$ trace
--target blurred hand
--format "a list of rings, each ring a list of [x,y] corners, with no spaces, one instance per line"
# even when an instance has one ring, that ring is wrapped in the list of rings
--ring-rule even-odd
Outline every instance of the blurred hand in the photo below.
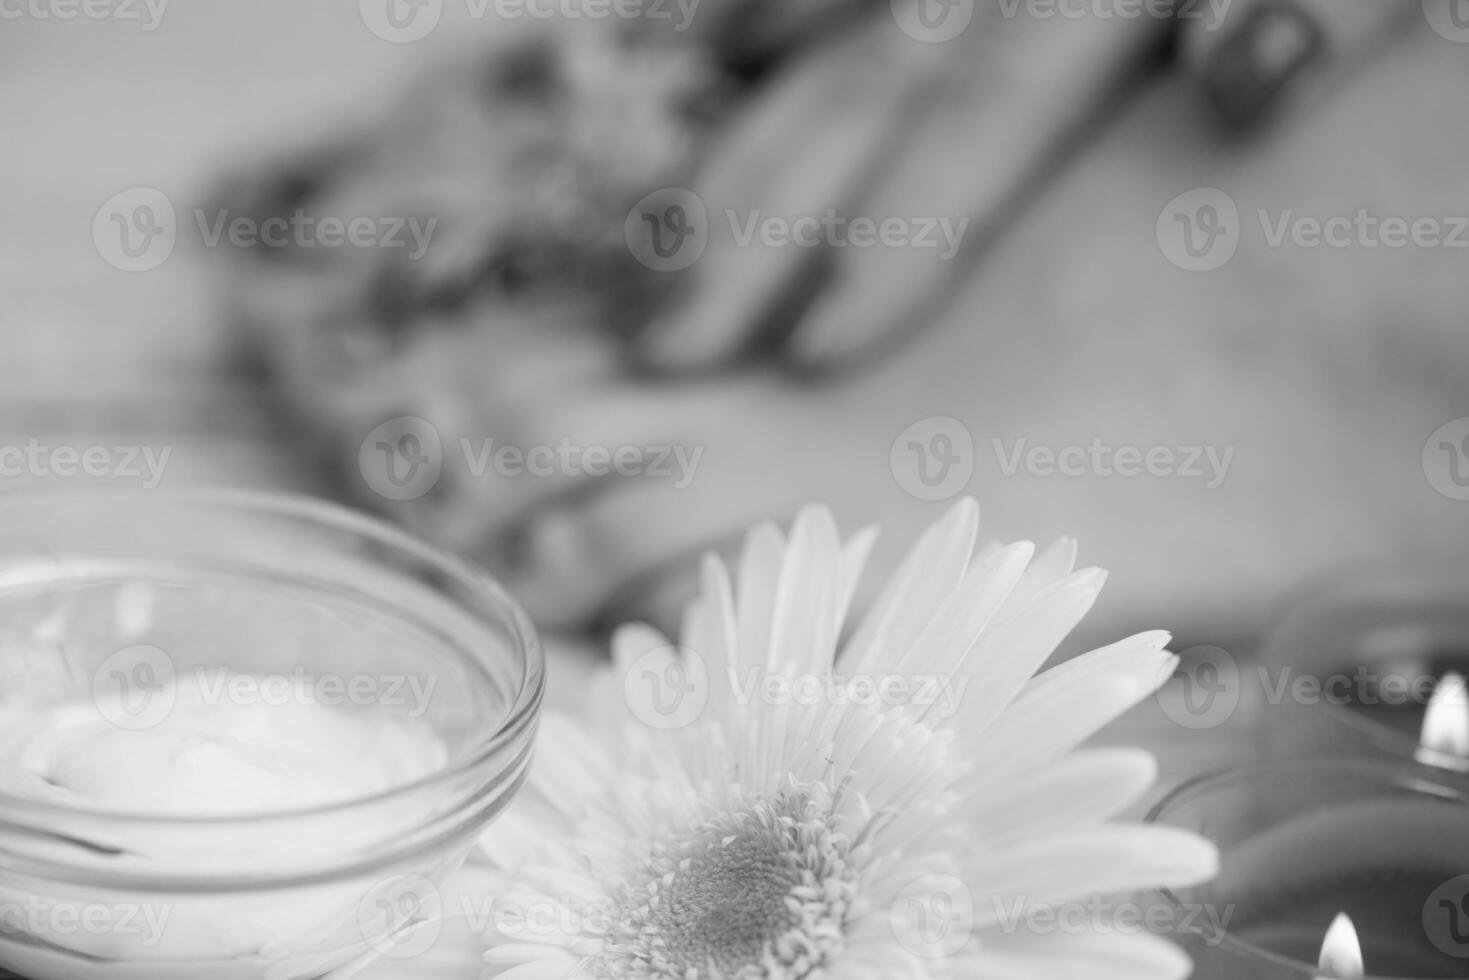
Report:
[[[709,218],[709,245],[687,274],[680,300],[646,332],[644,354],[654,365],[677,369],[716,365],[772,336],[789,333],[792,357],[807,364],[841,361],[930,315],[971,258],[1034,187],[1058,168],[1068,143],[1089,123],[1094,123],[1165,37],[1171,21],[1154,17],[1035,17],[1025,4],[980,3],[959,36],[945,40],[916,17],[917,8],[933,0],[914,0],[911,19],[882,3],[856,27],[816,43],[762,87],[709,151],[694,188]],[[760,243],[759,223],[768,218],[789,226],[831,213],[845,223],[800,246],[772,247]],[[875,245],[860,246],[854,219],[884,230]]]
[[[1264,142],[1222,151],[1188,92],[1160,83],[1027,212],[923,340],[863,371],[821,385],[797,384],[773,368],[661,387],[608,372],[555,388],[527,383],[519,412],[532,439],[604,446],[678,447],[703,454],[689,481],[651,474],[583,481],[557,505],[539,507],[507,477],[458,512],[479,515],[488,496],[519,496],[513,586],[543,624],[578,623],[611,608],[616,619],[644,612],[665,623],[692,582],[691,557],[762,517],[787,517],[802,501],[827,500],[847,527],[880,518],[900,540],[934,515],[918,465],[948,467],[985,503],[986,534],[1002,537],[1077,534],[1085,555],[1114,572],[1096,629],[1175,625],[1215,643],[1255,631],[1275,603],[1306,576],[1389,554],[1429,554],[1461,545],[1469,513],[1425,479],[1422,446],[1438,425],[1469,412],[1461,380],[1469,364],[1460,250],[1425,247],[1384,248],[1363,240],[1340,247],[1271,239],[1280,222],[1359,213],[1407,218],[1462,213],[1457,166],[1469,150],[1469,106],[1452,96],[1466,81],[1458,48],[1424,30],[1323,107]],[[1223,188],[1238,207],[1238,249],[1207,271],[1192,271],[1158,232],[1173,226],[1170,199],[1200,186]],[[1015,454],[1093,444],[1168,449],[1174,472],[1123,478],[1094,467],[1071,477]]]
[[[971,275],[955,261],[936,272],[909,254],[821,250],[828,275],[803,323],[818,323],[826,303],[850,303],[853,350],[907,318],[882,317],[954,279],[950,301],[933,303],[933,330],[865,370],[798,382],[771,364],[713,377],[631,377],[603,323],[610,297],[552,280],[533,299],[492,290],[406,334],[399,352],[334,388],[338,464],[365,494],[357,451],[375,425],[400,414],[427,418],[442,439],[443,474],[422,498],[388,504],[425,536],[485,559],[548,627],[645,614],[666,625],[693,582],[691,559],[706,547],[725,547],[755,518],[787,518],[804,501],[829,501],[847,528],[879,518],[899,541],[934,517],[930,478],[983,499],[989,536],[1080,536],[1089,561],[1115,570],[1096,630],[1180,625],[1215,643],[1255,629],[1271,604],[1306,575],[1387,552],[1427,552],[1463,541],[1467,512],[1429,485],[1420,456],[1427,436],[1445,420],[1468,415],[1461,250],[1296,245],[1289,222],[1358,213],[1413,218],[1460,213],[1461,162],[1469,148],[1469,107],[1451,97],[1466,81],[1458,47],[1425,29],[1313,113],[1250,145],[1220,143],[1204,108],[1173,79],[1162,80],[1044,188]],[[713,157],[701,193],[719,216],[721,198],[789,218],[815,207],[809,188],[836,187],[849,215],[969,213],[992,233],[1013,192],[995,173],[1029,187],[1038,146],[1023,106],[1088,103],[1104,73],[1071,74],[1076,63],[1130,65],[1113,41],[1149,46],[1134,22],[1027,21],[984,26],[1035,43],[1031,56],[999,54],[977,65],[906,38],[874,21],[791,65],[782,86],[729,133],[730,152]],[[716,361],[769,324],[761,309],[806,279],[786,249],[733,249],[716,239],[693,269],[690,304],[671,334],[715,339],[668,364]],[[1043,475],[1021,459],[1027,451],[1087,447],[1096,438],[1111,446],[1164,447],[1199,476]],[[1198,226],[1207,253],[1217,233],[1240,232],[1237,253],[1206,274],[1160,244],[1160,230],[1203,219],[1202,209],[1164,210],[1173,197],[1204,186],[1224,189],[1238,206],[1239,224]],[[1050,73],[1027,74],[1042,45],[1063,37],[1097,56],[1040,60]],[[321,402],[323,385],[303,374],[299,387]],[[1047,101],[1000,97],[1027,87]],[[624,472],[608,472],[608,457],[622,453]],[[302,344],[286,319],[281,342]],[[531,452],[550,468],[533,473]]]

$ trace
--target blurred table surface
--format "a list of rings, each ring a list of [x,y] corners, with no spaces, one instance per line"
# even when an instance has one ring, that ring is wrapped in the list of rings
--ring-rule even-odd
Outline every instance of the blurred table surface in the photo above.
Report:
[[[298,0],[253,0],[248,4],[192,4],[169,8],[158,31],[115,22],[7,20],[0,38],[0,297],[0,445],[147,447],[172,450],[163,485],[208,484],[322,493],[312,461],[296,451],[290,428],[272,417],[256,381],[233,364],[229,333],[211,307],[208,285],[188,256],[179,253],[153,273],[127,274],[105,264],[92,243],[91,219],[105,200],[127,187],[148,186],[191,201],[219,166],[313,129],[330,107],[386,92],[426,50],[420,45],[390,45],[373,38],[359,22],[355,4],[302,5]],[[1160,753],[1166,785],[1188,775],[1249,756],[1249,712],[1218,729],[1192,732],[1173,723],[1155,699],[1106,731],[1099,741],[1142,744]],[[573,704],[585,666],[601,657],[594,641],[552,638],[553,703]],[[0,492],[75,486],[75,478],[0,477]]]

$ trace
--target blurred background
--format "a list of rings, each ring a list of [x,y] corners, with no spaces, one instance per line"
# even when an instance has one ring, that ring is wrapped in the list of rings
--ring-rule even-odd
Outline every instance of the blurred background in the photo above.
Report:
[[[752,522],[829,502],[847,531],[881,522],[880,567],[960,493],[977,495],[995,539],[1078,537],[1083,561],[1111,569],[1110,587],[1076,647],[1146,627],[1170,627],[1188,644],[1247,648],[1310,582],[1404,566],[1458,569],[1469,557],[1469,194],[1469,9],[1451,0],[882,0],[375,0],[305,4],[277,0],[0,0],[0,492],[213,484],[320,494],[383,513],[500,574],[557,643],[594,651],[607,626],[632,617],[675,623],[699,552],[730,549]]]

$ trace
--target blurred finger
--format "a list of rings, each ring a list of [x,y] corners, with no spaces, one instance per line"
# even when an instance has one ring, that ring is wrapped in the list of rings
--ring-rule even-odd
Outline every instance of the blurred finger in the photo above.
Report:
[[[679,37],[697,41],[718,52],[721,62],[742,73],[755,71],[794,50],[812,44],[866,9],[888,0],[694,0],[678,10],[675,15],[647,21],[652,28],[669,30]],[[671,7],[665,0],[647,0],[649,10],[656,3],[661,10]]]
[[[511,589],[535,620],[555,626],[611,625],[631,619],[650,619],[665,627],[672,625],[683,602],[692,595],[698,558],[709,549],[737,540],[743,529],[765,516],[751,502],[729,499],[724,507],[696,509],[678,506],[668,498],[679,490],[627,481],[577,508],[562,508],[538,514],[528,532],[524,566],[511,574]]]
[[[798,458],[774,447],[766,423],[787,416],[791,397],[778,377],[751,375],[673,389],[629,386],[621,413],[598,413],[604,442],[634,440],[633,413],[646,417],[639,444],[645,451],[643,468],[613,478],[569,506],[547,506],[528,515],[520,529],[522,539],[511,587],[535,617],[559,625],[584,625],[609,606],[636,605],[664,569],[740,533],[758,518],[781,515],[788,506],[789,487],[771,476],[770,467],[779,466],[783,476],[803,483],[828,470],[818,454]],[[786,424],[788,438],[803,424],[792,420]],[[701,440],[720,436],[710,445]]]
[[[792,262],[790,249],[767,247],[738,233],[739,217],[820,215],[849,201],[891,147],[908,112],[934,74],[922,50],[884,18],[875,19],[802,58],[787,74],[774,80],[710,152],[705,171],[697,183],[698,196],[708,217],[708,243],[680,286],[685,299],[648,328],[640,346],[643,357],[653,366],[674,369],[708,366],[747,348],[777,315],[781,302],[809,269],[809,262]]]
[[[1172,25],[1168,19],[1153,16],[1040,19],[1023,14],[991,17],[961,41],[969,47],[943,88],[933,90],[921,122],[875,189],[852,210],[879,233],[874,245],[839,249],[821,296],[797,329],[790,343],[794,360],[809,365],[838,363],[908,325],[939,297],[968,257],[995,233],[1032,187],[1061,165],[1065,148],[1099,117],[1124,85],[1137,78],[1164,42]]]
[[[1419,0],[1238,0],[1229,9],[1221,25],[1203,17],[1181,20],[1183,61],[1190,74],[1197,80],[1218,117],[1230,126],[1244,129],[1264,122],[1285,100],[1315,86],[1339,71],[1347,71],[1385,46],[1424,9]]]
[[[609,339],[585,333],[576,324],[528,323],[525,331],[489,330],[455,350],[456,361],[442,377],[422,380],[417,399],[398,408],[398,414],[422,418],[432,427],[442,465],[436,481],[398,508],[403,519],[430,540],[490,559],[503,559],[516,523],[536,509],[585,493],[602,477],[637,465],[637,450],[665,425],[660,414],[618,376],[619,356]]]
[[[689,603],[697,598],[700,590],[702,561],[711,553],[719,556],[730,570],[737,567],[737,558],[746,534],[744,530],[716,541],[706,542],[689,552],[671,557],[661,565],[621,583],[594,615],[593,626],[599,632],[609,633],[624,624],[632,622],[649,623],[672,637],[677,634]],[[772,515],[789,519],[790,515]]]

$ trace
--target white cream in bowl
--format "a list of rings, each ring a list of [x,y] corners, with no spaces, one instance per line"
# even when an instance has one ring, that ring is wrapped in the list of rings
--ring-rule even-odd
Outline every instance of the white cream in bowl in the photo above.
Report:
[[[449,748],[427,721],[293,697],[274,676],[179,674],[150,694],[167,709],[140,716],[125,690],[82,693],[41,674],[27,687],[23,674],[10,673],[0,702],[0,786],[13,795],[65,806],[72,810],[185,819],[242,818],[311,810],[375,796],[439,772],[448,764]],[[36,976],[129,977],[170,980],[207,976],[304,980],[357,955],[373,938],[362,900],[375,881],[334,881],[285,893],[130,895],[0,881],[0,935],[10,964],[31,962]],[[239,867],[261,840],[257,833],[232,833],[228,821],[204,849],[148,827],[131,830],[124,821],[91,843],[120,852],[108,861],[132,869]],[[260,871],[294,871],[284,854],[330,853],[335,845],[374,832],[348,811],[339,821],[324,820],[260,857]],[[230,696],[241,690],[255,692],[249,699]],[[273,689],[284,696],[260,697]]]
[[[445,767],[448,753],[445,744],[428,724],[410,718],[397,719],[304,700],[266,703],[257,698],[236,703],[229,695],[229,679],[170,679],[155,695],[171,706],[155,723],[123,728],[115,720],[126,716],[125,692],[113,689],[101,700],[28,701],[23,691],[0,700],[0,761],[48,784],[58,796],[78,807],[162,816],[235,816],[312,808],[370,796],[417,780]],[[270,679],[239,674],[256,690],[268,688]]]

